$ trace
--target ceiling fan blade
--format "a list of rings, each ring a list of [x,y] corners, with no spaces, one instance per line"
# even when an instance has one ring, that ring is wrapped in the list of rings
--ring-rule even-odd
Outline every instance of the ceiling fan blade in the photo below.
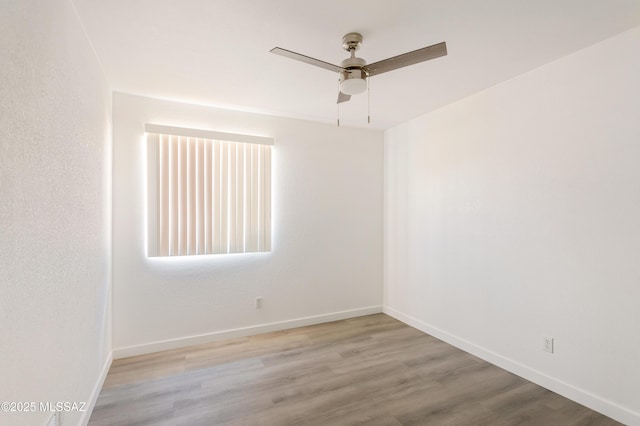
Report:
[[[292,59],[307,63],[313,65],[332,71],[339,72],[343,70],[343,68],[317,59],[284,49],[276,47],[272,49],[271,48],[270,52],[276,54]]]
[[[345,102],[350,100],[351,96],[352,95],[348,95],[341,92],[339,92],[337,102],[337,104]]]
[[[370,64],[365,67],[366,71],[372,76],[429,60],[447,55],[446,41],[433,45],[396,56]]]

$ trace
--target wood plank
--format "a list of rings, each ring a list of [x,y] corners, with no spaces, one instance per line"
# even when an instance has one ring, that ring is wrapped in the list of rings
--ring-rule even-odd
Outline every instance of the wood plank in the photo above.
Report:
[[[433,424],[438,425],[618,425],[615,421],[473,356],[383,314],[357,318],[172,350],[114,361],[89,423],[93,426],[110,425],[372,425],[388,426]]]

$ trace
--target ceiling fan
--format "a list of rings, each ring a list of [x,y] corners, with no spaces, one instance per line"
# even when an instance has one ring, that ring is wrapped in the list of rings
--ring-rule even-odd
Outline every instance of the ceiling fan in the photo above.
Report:
[[[278,47],[272,48],[270,52],[339,73],[339,91],[337,104],[350,100],[351,96],[364,92],[367,88],[367,79],[372,76],[447,55],[446,43],[443,42],[379,61],[368,65],[364,59],[356,57],[355,52],[362,46],[363,36],[355,31],[345,35],[342,39],[343,48],[350,53],[350,57],[342,61],[340,66],[326,62],[304,55]]]

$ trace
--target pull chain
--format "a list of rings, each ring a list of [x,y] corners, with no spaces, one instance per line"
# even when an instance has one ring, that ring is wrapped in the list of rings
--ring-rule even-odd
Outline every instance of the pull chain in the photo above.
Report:
[[[368,123],[369,124],[371,123],[370,114],[370,93],[369,78],[367,78],[367,96],[368,100],[367,101]]]
[[[340,104],[341,103],[337,102],[337,127],[340,127]],[[338,79],[338,93],[340,93],[340,82]]]

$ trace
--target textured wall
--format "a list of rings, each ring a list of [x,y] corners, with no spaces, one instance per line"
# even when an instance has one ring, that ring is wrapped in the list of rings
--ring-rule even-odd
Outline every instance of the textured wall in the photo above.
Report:
[[[640,183],[640,119],[640,28],[598,44],[388,131],[385,144],[385,309],[411,323],[543,384],[630,424],[640,424],[640,370],[637,365],[640,358],[640,284]],[[553,355],[542,351],[542,336],[555,337],[556,351]]]
[[[380,309],[382,298],[382,132],[352,129],[283,118],[157,100],[115,93],[114,98],[114,246],[113,271],[114,305],[114,350],[224,331],[372,307]],[[143,139],[145,122],[265,136],[276,138],[272,158],[272,253],[198,256],[189,258],[147,258],[145,236],[145,156]],[[264,297],[264,309],[253,308],[256,295]],[[139,351],[151,350],[148,345]]]
[[[0,2],[0,349],[0,401],[88,401],[108,357],[110,349],[109,289],[110,275],[110,93],[104,77],[70,2],[65,0],[46,1],[22,0]],[[43,412],[9,414],[0,412],[0,425],[42,425],[51,415]],[[62,413],[62,425],[71,425],[80,422],[82,413]]]

